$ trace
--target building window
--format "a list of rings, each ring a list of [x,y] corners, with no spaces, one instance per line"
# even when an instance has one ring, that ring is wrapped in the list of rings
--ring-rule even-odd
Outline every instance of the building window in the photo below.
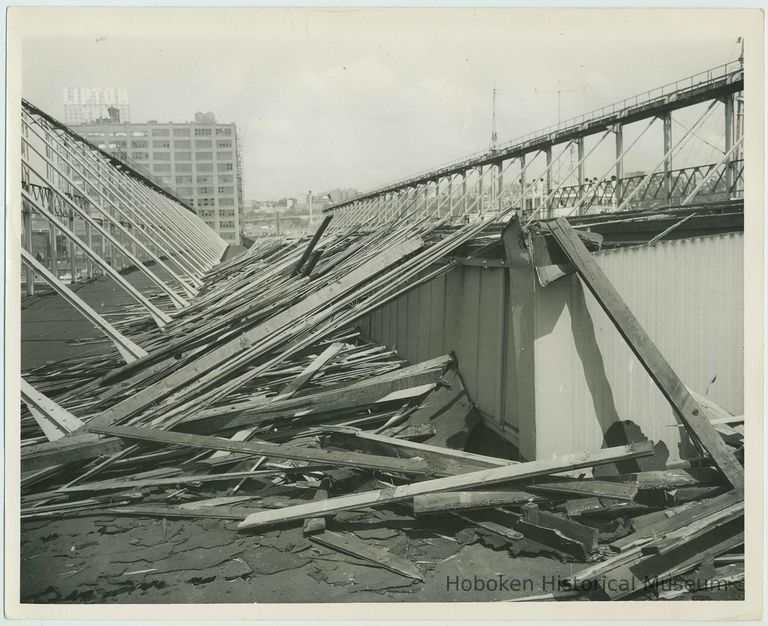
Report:
[[[217,160],[221,161],[228,160],[232,160],[232,153],[229,151],[219,151],[221,152],[217,152]]]
[[[202,187],[198,187],[197,190],[198,195],[202,195],[209,194],[213,193],[211,187],[204,186]]]
[[[191,161],[191,152],[187,151],[183,151],[185,152],[175,152],[174,155],[174,160],[179,161]]]
[[[219,162],[217,167],[219,172],[220,171],[232,171],[233,169],[233,163],[231,162],[223,163]]]
[[[224,221],[220,221],[220,228],[225,229],[225,228],[230,229],[234,228],[234,221],[230,220],[226,220]]]
[[[196,166],[196,170],[199,172],[212,172],[213,170],[213,163],[209,162],[207,163],[197,163]]]
[[[189,140],[178,140],[174,141],[174,148],[177,149],[190,149],[191,147],[191,141]]]
[[[211,129],[209,128],[195,128],[194,133],[195,136],[210,136],[211,134]]]
[[[183,197],[188,197],[192,196],[193,192],[193,188],[191,187],[177,187],[176,191],[180,195],[185,196]]]
[[[195,155],[195,159],[198,161],[209,161],[213,159],[213,155],[212,152],[196,152]]]
[[[190,129],[188,128],[174,128],[173,131],[173,136],[176,137],[189,137],[190,135]]]
[[[168,137],[170,134],[168,129],[165,129],[153,128],[151,132],[152,136],[155,137]]]
[[[222,206],[234,206],[234,198],[230,197],[228,198],[220,198],[219,201],[219,205]]]
[[[195,143],[195,148],[198,149],[202,148],[204,149],[213,147],[212,146],[212,142],[209,138],[205,140],[196,140]]]
[[[155,149],[169,149],[170,147],[170,141],[165,140],[167,141],[153,141],[151,146]]]
[[[232,209],[224,209],[219,211],[219,216],[223,218],[224,217],[234,217],[236,212]]]
[[[217,190],[219,194],[230,194],[234,193],[234,189],[233,186],[219,186],[218,185]]]
[[[135,141],[135,140],[131,142],[131,147],[135,149],[146,149],[147,147],[147,142],[145,141]]]
[[[233,181],[233,176],[231,175],[219,175],[217,181],[221,184],[228,183],[232,183]]]
[[[232,144],[231,140],[217,140],[216,145],[217,149],[219,149],[232,148]]]
[[[214,198],[199,198],[197,201],[197,207],[204,206],[206,207],[211,206],[211,207],[216,206]]]
[[[176,176],[175,181],[178,184],[191,183],[193,182],[193,178],[192,176],[188,176],[184,175],[186,176]]]
[[[153,152],[153,160],[169,161],[170,159],[170,153],[168,152]]]
[[[171,171],[171,167],[170,163],[155,163],[157,164],[153,164],[153,172],[169,172]]]
[[[218,127],[220,128],[216,128],[216,135],[221,136],[231,136],[232,132],[231,133],[232,129],[229,127]]]
[[[145,161],[149,159],[149,154],[146,152],[132,152],[130,158],[137,161]]]
[[[175,166],[175,171],[178,172],[191,172],[192,170],[192,164],[190,163],[176,163]]]
[[[147,136],[147,132],[145,131],[132,131],[131,134],[132,137],[145,137]]]
[[[212,228],[214,227],[214,223],[211,221],[207,221],[205,222],[208,227]]]

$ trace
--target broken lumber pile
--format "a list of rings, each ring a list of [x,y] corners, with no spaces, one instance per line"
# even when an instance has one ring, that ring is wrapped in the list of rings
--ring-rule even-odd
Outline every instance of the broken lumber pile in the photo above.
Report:
[[[419,363],[407,363],[395,351],[364,337],[354,324],[361,316],[452,266],[434,263],[481,234],[488,223],[482,222],[447,231],[415,224],[385,232],[320,231],[305,245],[264,242],[209,271],[197,296],[160,331],[143,316],[129,314],[119,328],[148,354],[127,364],[116,355],[102,352],[26,371],[21,416],[21,518],[26,523],[92,517],[204,520],[227,526],[239,547],[275,529],[300,533],[313,550],[331,551],[420,585],[430,571],[425,564],[356,533],[351,520],[376,519],[381,540],[425,533],[448,540],[455,552],[476,541],[495,550],[541,554],[577,563],[582,569],[562,584],[562,591],[618,599],[653,588],[658,581],[680,578],[711,559],[737,556],[743,541],[742,471],[730,448],[742,443],[729,425],[737,422],[685,391],[604,283],[564,223],[551,230],[619,326],[633,326],[626,335],[676,407],[704,452],[700,466],[630,474],[617,473],[623,461],[653,455],[652,441],[527,461],[500,458],[465,449],[478,417],[452,355],[440,355]],[[624,594],[605,581],[628,581],[635,587]],[[594,479],[592,468],[612,466],[616,472]],[[257,573],[258,561],[251,553],[242,559]]]

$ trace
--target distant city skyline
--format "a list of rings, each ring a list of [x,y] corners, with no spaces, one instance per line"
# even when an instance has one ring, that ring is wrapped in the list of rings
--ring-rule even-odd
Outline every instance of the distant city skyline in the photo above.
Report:
[[[62,88],[74,85],[115,85],[129,89],[132,121],[185,122],[194,111],[213,111],[221,123],[236,123],[242,135],[246,199],[263,199],[302,195],[310,189],[354,188],[363,192],[490,147],[493,87],[497,87],[497,124],[499,144],[558,121],[557,88],[574,91],[561,96],[560,115],[563,120],[737,58],[739,32],[729,23],[728,12],[698,11],[696,30],[683,29],[686,11],[665,10],[664,21],[652,10],[597,11],[588,13],[561,9],[546,20],[529,10],[483,10],[225,9],[179,8],[84,9],[60,8],[52,20],[50,7],[36,19],[32,10],[23,49],[23,96],[55,116],[63,119]],[[642,169],[643,164],[628,164],[627,169]],[[646,150],[657,149],[655,137]],[[705,129],[701,145],[709,139]]]

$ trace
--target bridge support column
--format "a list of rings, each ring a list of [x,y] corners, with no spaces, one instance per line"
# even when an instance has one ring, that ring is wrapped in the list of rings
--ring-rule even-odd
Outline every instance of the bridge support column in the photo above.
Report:
[[[672,178],[671,174],[672,168],[672,158],[671,154],[672,146],[672,115],[670,111],[662,115],[663,125],[663,138],[664,154],[667,155],[664,161],[664,190],[667,200],[671,200],[672,184]]]
[[[624,152],[623,141],[623,124],[618,124],[614,126],[615,140],[615,153],[616,157],[615,172],[614,199],[614,209],[621,204],[623,192],[622,188],[623,184],[622,180],[624,175],[624,167],[623,156]]]
[[[524,154],[519,158],[520,164],[520,174],[519,178],[520,190],[520,206],[521,214],[525,214],[526,210],[526,164],[526,155]]]
[[[496,171],[497,178],[496,193],[496,210],[500,212],[502,209],[502,197],[504,188],[503,179],[503,161],[499,161],[496,165],[497,170]]]
[[[475,168],[478,174],[478,206],[480,217],[482,218],[484,214],[484,196],[485,188],[484,190],[483,170],[483,166],[478,166],[480,167]]]
[[[725,118],[724,121],[725,126],[724,130],[725,146],[724,150],[726,154],[730,151],[733,146],[734,140],[734,98],[733,94],[729,94],[723,100],[725,106],[724,111]],[[733,165],[731,159],[728,159],[725,164],[725,170],[726,192],[730,196],[730,192],[733,186],[734,178]]]
[[[577,160],[578,164],[577,171],[577,182],[578,188],[577,199],[580,203],[584,195],[585,164],[584,163],[584,140],[582,136],[576,140],[577,154]],[[579,214],[582,214],[582,208],[580,204]]]
[[[545,150],[546,162],[545,187],[542,199],[548,197],[551,191],[552,187],[552,145],[549,145]],[[550,213],[547,217],[551,217],[551,209],[547,212]]]
[[[468,171],[465,171],[461,174],[462,178],[462,187],[463,207],[462,212],[466,218],[466,214],[468,207],[468,202],[469,202],[467,194],[467,175]]]

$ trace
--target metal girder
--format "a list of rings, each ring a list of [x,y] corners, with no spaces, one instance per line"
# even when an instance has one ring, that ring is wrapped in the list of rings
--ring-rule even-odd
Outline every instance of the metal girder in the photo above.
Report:
[[[171,321],[170,317],[151,303],[145,296],[129,283],[106,261],[77,237],[69,228],[44,207],[36,202],[26,191],[22,190],[22,196],[34,209],[42,214],[72,242],[81,248],[85,254],[91,258],[107,274],[112,278],[130,295],[149,312],[156,324],[161,328]]]
[[[27,250],[22,249],[21,254],[23,263],[39,275],[61,296],[87,319],[101,330],[112,342],[127,364],[130,363],[148,355],[145,350],[123,335],[76,294],[63,283],[43,265]]]

